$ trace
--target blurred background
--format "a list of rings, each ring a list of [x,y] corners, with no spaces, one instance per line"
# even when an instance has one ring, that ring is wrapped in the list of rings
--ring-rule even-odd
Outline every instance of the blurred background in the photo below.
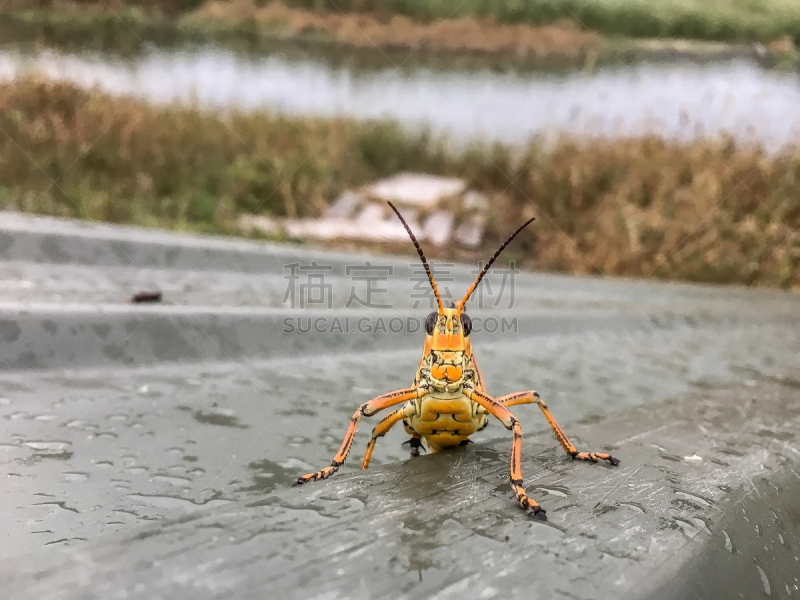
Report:
[[[368,208],[371,184],[399,174],[422,173],[440,179],[389,181],[408,196],[409,217],[429,242],[431,257],[472,260],[486,256],[519,221],[534,215],[539,219],[504,258],[526,268],[570,273],[623,275],[796,289],[800,284],[800,152],[798,148],[800,5],[791,0],[666,0],[657,4],[640,0],[313,0],[205,2],[198,0],[101,1],[5,0],[0,6],[0,205],[3,209],[110,222],[378,250],[409,249],[401,236],[362,235],[392,215]],[[482,202],[464,201],[465,190]]]
[[[1,559],[53,544],[78,547],[105,533],[236,501],[261,502],[273,492],[283,493],[298,476],[329,464],[359,403],[410,383],[419,361],[421,331],[287,334],[285,317],[305,327],[311,316],[426,318],[428,303],[417,306],[411,276],[420,267],[407,236],[384,202],[393,198],[417,232],[440,280],[459,297],[474,279],[476,269],[526,218],[537,218],[505,251],[479,291],[498,294],[512,260],[517,271],[513,306],[474,302],[475,315],[514,318],[519,330],[476,339],[483,372],[496,395],[536,387],[564,426],[641,405],[670,405],[734,386],[762,400],[769,385],[800,388],[800,115],[800,5],[796,0],[170,0],[124,1],[0,0],[0,382],[0,469]],[[310,308],[289,302],[288,265],[328,265],[332,304]],[[365,257],[394,272],[373,307],[349,302],[348,292]],[[697,447],[656,447],[670,465],[684,466],[715,447],[717,432],[704,430]],[[653,536],[702,532],[678,501],[658,513],[665,524]],[[507,457],[497,453],[491,488],[511,524],[518,514],[505,481]],[[376,449],[373,466],[407,460],[406,434],[397,427]],[[568,520],[569,493],[541,491],[533,480],[528,491],[545,500],[553,519]],[[364,424],[343,473],[357,471],[372,423]],[[547,424],[524,406],[525,432],[540,432]],[[507,431],[494,424],[475,439],[500,438],[505,449]],[[535,447],[527,455],[554,465],[564,457],[554,449],[543,458]],[[724,456],[702,464],[737,474]],[[137,291],[163,301],[131,306]],[[41,219],[32,215],[78,218],[89,225]],[[401,567],[402,577],[417,582],[417,569]],[[528,440],[556,444],[549,433]]]

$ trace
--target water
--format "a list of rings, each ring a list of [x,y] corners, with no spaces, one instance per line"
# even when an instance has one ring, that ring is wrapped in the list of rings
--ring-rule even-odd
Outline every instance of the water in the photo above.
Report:
[[[194,102],[207,109],[272,110],[289,115],[394,119],[410,127],[426,126],[459,142],[475,140],[521,143],[536,134],[545,136],[565,132],[582,135],[617,136],[654,133],[681,140],[729,133],[739,140],[756,142],[773,149],[800,141],[800,72],[766,70],[746,58],[708,64],[668,63],[604,67],[591,74],[580,72],[557,73],[470,71],[440,71],[426,67],[403,70],[391,67],[362,72],[346,66],[333,67],[317,59],[296,60],[274,55],[249,57],[207,47],[196,51],[151,50],[131,60],[95,54],[57,54],[48,50],[29,55],[16,51],[0,51],[0,80],[35,71],[84,86],[96,86],[112,94],[133,95],[154,102]]]

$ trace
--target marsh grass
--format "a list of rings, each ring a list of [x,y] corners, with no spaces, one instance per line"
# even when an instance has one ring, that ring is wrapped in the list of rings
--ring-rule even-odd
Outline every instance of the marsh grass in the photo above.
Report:
[[[506,25],[472,19],[452,19],[434,23],[417,23],[401,15],[386,23],[370,15],[317,12],[289,8],[277,1],[260,6],[250,0],[227,2],[209,1],[196,11],[174,13],[123,4],[112,9],[93,3],[59,3],[53,11],[21,6],[15,11],[0,10],[0,38],[7,43],[36,43],[68,50],[110,50],[117,54],[132,55],[141,52],[149,44],[168,46],[215,44],[248,53],[312,54],[332,63],[345,61],[367,66],[371,63],[415,64],[433,59],[443,63],[464,60],[477,66],[487,62],[491,66],[567,67],[583,64],[589,55],[603,59],[603,47],[596,35],[573,26],[556,25],[534,28],[522,24]]]
[[[799,59],[795,44],[800,43],[800,5],[792,0],[728,0],[647,2],[643,0],[465,0],[205,0],[111,0],[107,3],[91,0],[9,0],[0,7],[0,38],[5,42],[35,42],[66,48],[109,50],[119,53],[137,53],[148,43],[163,45],[213,43],[248,52],[305,49],[321,54],[344,54],[346,59],[368,60],[379,55],[399,64],[429,59],[481,61],[492,58],[495,66],[567,67],[598,61],[618,61],[679,55],[700,57],[754,54],[752,42],[764,42],[768,58],[774,57],[793,63]]]
[[[502,23],[525,23],[531,25],[542,25],[564,20],[576,22],[583,28],[608,35],[641,38],[681,38],[726,41],[769,41],[787,34],[800,43],[800,5],[793,0],[663,0],[657,2],[646,0],[526,0],[522,2],[514,0],[288,0],[289,6],[300,6],[308,9],[353,12],[368,12],[381,15],[402,14],[420,21],[457,17],[493,18]]]
[[[647,0],[473,0],[282,0],[285,6],[320,13],[339,15],[343,13],[371,14],[386,22],[396,15],[404,15],[420,22],[460,18],[491,19],[504,23],[540,26],[560,22],[573,22],[582,28],[614,36],[663,38],[668,37],[732,41],[768,41],[787,35],[800,43],[800,5],[794,0],[662,0],[658,3]],[[64,14],[91,11],[98,13],[125,14],[135,22],[137,15],[160,15],[167,19],[177,19],[213,3],[230,5],[230,13],[248,13],[248,4],[260,8],[276,3],[265,0],[224,0],[218,3],[202,0],[40,0],[9,0],[3,6],[3,12],[44,11]]]
[[[266,113],[219,115],[188,107],[159,107],[52,82],[26,78],[0,88],[0,207],[37,213],[226,234],[236,233],[236,219],[243,213],[316,217],[342,191],[406,169],[466,178],[493,199],[484,248],[474,254],[452,248],[428,250],[432,256],[465,259],[485,257],[520,220],[537,215],[537,222],[504,257],[527,267],[573,273],[613,274],[800,289],[800,149],[792,148],[773,155],[723,139],[677,143],[653,137],[607,140],[563,139],[548,147],[534,140],[521,155],[501,146],[475,148],[456,153],[428,134],[411,135],[392,123],[280,117]]]
[[[393,124],[311,119],[289,119],[264,113],[221,116],[198,109],[174,106],[157,107],[124,98],[114,98],[61,83],[28,79],[0,86],[0,166],[4,200],[24,210],[116,222],[126,222],[229,232],[235,217],[244,211],[293,216],[319,215],[329,200],[346,188],[405,168],[416,169],[455,170],[456,162],[424,134],[410,137]]]

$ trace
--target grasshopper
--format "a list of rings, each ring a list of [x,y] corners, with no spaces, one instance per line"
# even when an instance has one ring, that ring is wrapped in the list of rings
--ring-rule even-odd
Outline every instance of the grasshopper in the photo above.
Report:
[[[367,469],[377,441],[400,421],[411,438],[409,442],[412,456],[418,456],[420,449],[425,450],[423,443],[433,452],[469,443],[471,435],[487,426],[491,414],[513,433],[510,463],[510,480],[516,502],[535,516],[546,519],[546,511],[524,490],[520,465],[522,436],[520,422],[508,407],[524,404],[537,404],[568,456],[573,459],[594,462],[603,460],[617,466],[620,461],[609,454],[578,451],[556,421],[544,400],[533,390],[517,392],[496,398],[489,395],[480,369],[471,347],[471,321],[464,309],[468,300],[492,265],[506,247],[534,218],[523,224],[502,244],[482,269],[462,300],[444,306],[432,271],[416,238],[405,220],[395,206],[389,202],[411,239],[421,260],[438,304],[438,310],[430,313],[425,320],[426,336],[421,360],[412,386],[379,396],[359,406],[350,421],[343,443],[329,466],[299,478],[295,485],[328,478],[338,470],[350,452],[361,417],[370,417],[383,410],[403,403],[402,407],[396,409],[379,422],[372,431],[361,466]]]

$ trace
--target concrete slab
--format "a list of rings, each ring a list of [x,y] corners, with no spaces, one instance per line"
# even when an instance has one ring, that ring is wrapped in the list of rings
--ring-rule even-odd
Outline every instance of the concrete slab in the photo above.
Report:
[[[261,215],[242,215],[238,226],[245,231],[257,230],[272,234],[283,231],[291,237],[328,240],[345,239],[372,241],[403,241],[408,239],[405,229],[387,205],[389,201],[396,203],[419,240],[438,246],[453,242],[472,247],[478,246],[483,235],[484,212],[489,201],[477,191],[468,189],[465,180],[418,173],[401,173],[392,177],[380,180],[356,190],[349,190],[333,201],[326,214],[319,218],[290,219],[274,218]],[[453,235],[454,203],[470,220],[469,232],[463,229],[459,235]]]

